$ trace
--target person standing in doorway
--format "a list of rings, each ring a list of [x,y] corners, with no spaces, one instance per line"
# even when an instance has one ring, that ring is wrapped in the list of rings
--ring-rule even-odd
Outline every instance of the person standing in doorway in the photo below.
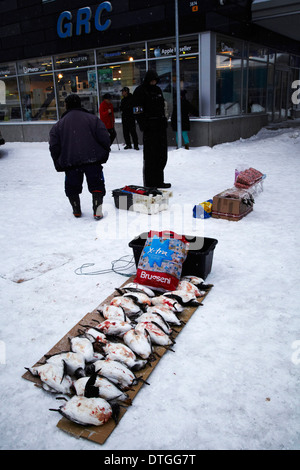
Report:
[[[190,131],[190,121],[189,117],[192,112],[192,107],[190,103],[186,98],[186,91],[182,89],[181,94],[181,118],[182,132],[182,136],[185,148],[185,149],[189,150],[189,138],[188,131]],[[173,110],[171,117],[171,125],[172,129],[176,132],[176,142],[178,147],[178,143],[177,120],[177,106],[175,102]]]
[[[138,141],[138,135],[137,137],[135,118],[133,112],[133,96],[130,92],[129,87],[124,87],[121,91],[122,95],[120,107],[122,115],[122,120],[123,134],[125,142],[125,149],[132,149],[131,140],[132,138],[133,145],[135,150],[139,150]]]
[[[148,71],[141,85],[137,87],[133,94],[133,102],[134,114],[141,130],[143,133],[143,174],[144,186],[149,187],[166,188],[170,188],[172,184],[164,182],[164,170],[166,166],[168,157],[167,134],[167,120],[165,116],[165,104],[163,94],[161,88],[157,85],[159,78],[155,71]]]
[[[86,178],[89,192],[92,194],[93,210],[95,220],[99,220],[103,217],[102,208],[103,198],[106,192],[102,165],[108,161],[110,150],[110,136],[102,121],[96,116],[81,107],[80,97],[75,94],[71,94],[65,100],[66,110],[59,121],[51,128],[49,138],[49,149],[56,171],[65,171],[65,193],[68,198],[73,209],[73,213],[76,218],[81,217],[80,195],[82,191],[84,174]]]
[[[108,92],[103,96],[103,100],[100,105],[99,110],[100,118],[105,125],[105,126],[109,133],[110,137],[111,145],[116,137],[115,124],[114,111],[113,106],[111,102],[111,96]]]

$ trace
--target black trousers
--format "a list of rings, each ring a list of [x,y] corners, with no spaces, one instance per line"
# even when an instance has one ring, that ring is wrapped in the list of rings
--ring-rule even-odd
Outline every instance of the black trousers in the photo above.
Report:
[[[164,183],[164,169],[167,163],[168,156],[167,135],[166,128],[161,130],[145,130],[143,134],[143,174],[144,186],[151,187],[161,187],[161,184]]]
[[[130,147],[131,145],[131,137],[134,147],[138,147],[138,137],[137,135],[135,123],[127,123],[126,121],[122,123],[124,140],[125,140],[125,144]]]
[[[111,145],[115,139],[117,134],[116,135],[116,131],[115,128],[110,128],[112,129],[107,129],[109,133],[110,137],[110,139]]]
[[[68,198],[73,198],[71,197],[77,196],[82,193],[84,176],[86,177],[87,186],[90,193],[97,192],[101,192],[104,197],[106,192],[105,187],[105,182],[104,178],[103,169],[101,163],[92,163],[90,164],[85,164],[78,167],[69,169],[65,171],[65,193]]]

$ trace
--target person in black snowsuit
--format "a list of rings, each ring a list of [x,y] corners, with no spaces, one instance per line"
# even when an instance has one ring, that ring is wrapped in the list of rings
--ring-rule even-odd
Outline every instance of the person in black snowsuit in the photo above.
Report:
[[[167,163],[168,154],[167,137],[167,120],[165,116],[165,104],[162,91],[157,84],[159,80],[157,73],[153,71],[148,71],[141,85],[137,87],[133,94],[133,104],[135,117],[143,134],[143,173],[144,187],[170,188],[172,184],[164,182],[164,170]]]
[[[181,94],[181,120],[182,134],[183,140],[185,147],[185,149],[189,150],[189,140],[188,131],[190,131],[190,121],[189,117],[193,110],[192,106],[186,98],[186,91],[182,89]],[[176,132],[176,141],[178,146],[177,118],[177,104],[175,103],[173,107],[173,111],[171,117],[171,124],[172,130]]]
[[[96,116],[81,107],[80,97],[75,94],[71,94],[65,99],[66,111],[58,122],[51,128],[49,138],[49,149],[56,171],[65,171],[65,193],[69,200],[73,209],[73,213],[75,217],[81,217],[80,196],[82,189],[84,176],[85,174],[89,192],[92,193],[94,218],[98,220],[103,217],[102,210],[102,204],[106,191],[102,165],[108,161],[110,150],[110,136],[103,122]]]
[[[137,137],[135,118],[133,112],[133,96],[130,92],[129,87],[125,87],[121,90],[122,94],[122,97],[120,105],[122,116],[122,121],[123,133],[126,146],[123,148],[128,149],[132,149],[131,142],[131,137],[133,142],[134,148],[135,150],[139,150],[138,141],[138,135]]]

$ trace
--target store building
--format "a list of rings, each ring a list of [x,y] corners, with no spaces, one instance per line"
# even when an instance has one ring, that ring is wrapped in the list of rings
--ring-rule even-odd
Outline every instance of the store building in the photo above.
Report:
[[[12,0],[0,3],[0,129],[6,141],[47,141],[50,128],[64,112],[64,98],[73,91],[80,95],[83,107],[97,115],[102,95],[108,91],[112,96],[116,117],[120,118],[121,89],[127,85],[132,92],[139,85],[148,69],[157,70],[170,116],[176,99],[176,65],[175,0],[116,0],[97,2],[86,0]],[[299,22],[300,2],[272,0],[178,0],[180,76],[180,88],[187,90],[187,97],[194,107],[190,137],[192,146],[212,145],[251,136],[267,123],[285,120],[300,116],[300,39]],[[175,144],[174,134],[169,128],[169,144]],[[120,121],[116,129],[122,137]]]

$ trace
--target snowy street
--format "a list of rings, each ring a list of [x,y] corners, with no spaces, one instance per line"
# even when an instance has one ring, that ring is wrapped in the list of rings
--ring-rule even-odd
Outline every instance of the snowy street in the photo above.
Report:
[[[300,351],[299,232],[300,208],[298,197],[300,166],[300,127],[272,130],[264,129],[250,139],[215,146],[176,150],[170,147],[164,181],[172,183],[169,209],[153,215],[117,210],[111,191],[126,185],[142,185],[142,150],[126,150],[114,144],[104,171],[107,192],[103,206],[105,218],[97,223],[92,217],[92,200],[85,183],[81,199],[83,216],[76,220],[64,191],[64,174],[55,171],[46,143],[7,143],[0,147],[1,262],[0,271],[1,306],[0,361],[0,448],[4,450],[45,450],[56,449],[113,451],[118,450],[300,450],[300,416],[299,397]],[[215,286],[176,339],[175,352],[167,352],[149,378],[150,386],[143,386],[132,405],[113,432],[102,446],[84,439],[76,439],[56,427],[60,417],[48,409],[58,407],[54,396],[41,390],[22,378],[26,367],[30,367],[57,343],[81,318],[94,309],[128,278],[118,271],[123,262],[111,264],[123,257],[128,261],[133,253],[128,244],[133,238],[150,229],[174,231],[178,233],[208,237],[219,240],[213,255],[212,270],[206,281]],[[192,218],[194,206],[233,186],[235,169],[253,167],[265,174],[264,191],[255,198],[254,211],[238,222],[211,218],[204,220]],[[130,265],[125,273],[135,273],[135,266]]]

